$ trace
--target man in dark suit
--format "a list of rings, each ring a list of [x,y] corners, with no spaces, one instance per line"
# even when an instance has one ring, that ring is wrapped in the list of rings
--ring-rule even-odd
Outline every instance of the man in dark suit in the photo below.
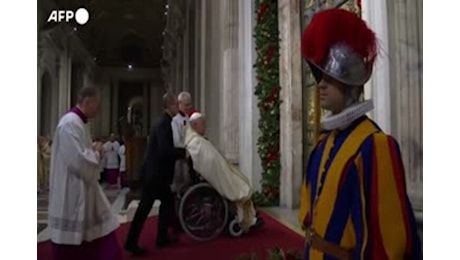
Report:
[[[172,243],[174,240],[168,237],[168,229],[171,225],[170,217],[174,209],[174,198],[170,187],[172,183],[174,173],[175,161],[186,157],[186,153],[184,148],[174,148],[171,123],[172,119],[178,112],[178,106],[177,99],[172,94],[168,93],[163,96],[164,113],[155,124],[151,131],[146,155],[143,166],[143,190],[141,200],[131,225],[125,245],[125,249],[135,255],[140,255],[145,254],[147,250],[138,246],[138,240],[145,221],[156,199],[161,201],[159,212],[158,231],[156,241],[157,247],[163,247]]]

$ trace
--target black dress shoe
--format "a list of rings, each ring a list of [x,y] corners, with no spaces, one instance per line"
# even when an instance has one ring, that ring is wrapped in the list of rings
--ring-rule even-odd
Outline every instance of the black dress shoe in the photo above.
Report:
[[[137,256],[145,255],[148,251],[147,249],[136,246],[125,246],[125,250],[132,254],[132,255]]]

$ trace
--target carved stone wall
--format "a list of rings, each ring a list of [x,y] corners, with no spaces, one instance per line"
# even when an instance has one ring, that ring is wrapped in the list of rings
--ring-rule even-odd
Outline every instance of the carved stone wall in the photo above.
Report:
[[[256,57],[255,48],[255,40],[253,36],[253,30],[255,23],[255,5],[254,1],[238,0],[239,4],[238,9],[238,57],[239,81],[237,85],[239,86],[238,94],[239,126],[239,168],[249,179],[254,190],[261,191],[261,174],[262,170],[260,158],[257,152],[257,141],[259,134],[258,122],[260,117],[257,105],[257,98],[254,94],[255,82],[255,73],[253,66]]]
[[[423,116],[422,112],[423,104],[423,57],[422,2],[415,0],[404,1],[402,0],[388,1],[390,54],[389,52],[391,81],[391,103],[392,133],[399,141],[402,155],[406,171],[406,179],[409,196],[416,211],[422,211],[423,207]]]
[[[72,75],[74,78],[74,94],[77,93],[79,87],[88,81],[88,77],[94,68],[94,62],[75,34],[74,30],[66,24],[61,24],[50,27],[38,27],[38,62],[37,67],[38,73],[37,78],[37,82],[38,128],[38,134],[44,134],[52,136],[59,119],[74,103],[71,99],[72,87]],[[50,96],[42,100],[42,81],[44,73],[48,73],[50,80],[47,84],[50,84]],[[52,108],[50,113],[46,112],[42,113],[40,109],[44,100],[50,100],[50,104]],[[46,127],[48,133],[39,133],[43,122],[51,125]],[[80,68],[72,74],[72,64],[81,64]],[[39,9],[39,16],[43,17],[44,10]]]
[[[252,66],[254,62],[254,40],[252,35],[254,22],[254,2],[245,0],[196,0],[182,1],[182,9],[173,6],[178,2],[169,0],[168,24],[166,30],[162,71],[165,79],[172,90],[188,90],[192,95],[195,107],[206,115],[208,122],[207,137],[224,155],[231,162],[239,165],[243,173],[247,175],[256,191],[260,189],[260,176],[261,170],[256,144],[258,133],[258,111],[254,94],[254,72]],[[182,29],[182,19],[189,21]],[[178,81],[183,85],[175,86]]]
[[[227,159],[233,163],[238,163],[239,141],[238,117],[239,113],[238,106],[239,106],[238,89],[237,85],[239,80],[238,61],[238,1],[232,0],[222,0],[221,3],[223,26],[221,35],[222,39],[222,74],[222,89],[220,99],[221,112],[220,127],[220,140],[222,152]]]
[[[174,92],[179,92],[182,88],[183,83],[184,57],[183,58],[184,47],[185,19],[186,15],[187,1],[173,0],[168,0],[167,9],[165,10],[167,14],[167,21],[164,33],[163,55],[162,70],[163,80],[166,84],[166,88]]]
[[[302,137],[302,78],[300,46],[300,37],[301,11],[299,1],[293,0],[278,0],[280,41],[280,84],[281,88],[280,97],[282,101],[280,111],[280,147],[281,163],[280,186],[280,204],[290,208],[294,208],[298,206],[303,167],[302,154],[303,156]]]
[[[58,104],[59,82],[59,49],[54,43],[50,35],[48,34],[39,34],[38,39],[38,52],[37,85],[37,134],[53,136],[54,130],[57,123],[58,117],[57,109],[51,109],[51,111],[42,111],[42,102],[49,102],[45,100],[50,100],[51,107],[56,108]],[[44,77],[48,77],[49,75],[49,81],[46,81],[46,84],[51,84],[48,86],[42,86]],[[44,133],[41,129],[46,129]],[[46,87],[49,91],[44,90]],[[48,76],[44,75],[48,73]],[[46,97],[43,95],[49,95]],[[42,124],[48,124],[45,126]]]

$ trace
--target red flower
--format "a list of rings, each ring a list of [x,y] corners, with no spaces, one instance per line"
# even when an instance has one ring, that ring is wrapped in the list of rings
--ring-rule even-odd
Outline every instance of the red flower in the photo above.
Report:
[[[266,62],[269,63],[273,57],[275,49],[273,45],[274,44],[270,44],[268,48],[267,53],[265,59]]]
[[[270,187],[268,192],[270,196],[275,197],[279,195],[279,188],[275,187]]]
[[[275,101],[278,97],[280,89],[280,87],[278,86],[274,87],[273,87],[268,98],[268,101],[271,102]]]
[[[266,12],[268,8],[269,7],[267,3],[262,3],[259,7],[257,16],[257,20],[260,21],[262,19]]]
[[[269,151],[267,156],[267,160],[270,162],[272,162],[278,159],[278,148],[274,147],[272,147]]]

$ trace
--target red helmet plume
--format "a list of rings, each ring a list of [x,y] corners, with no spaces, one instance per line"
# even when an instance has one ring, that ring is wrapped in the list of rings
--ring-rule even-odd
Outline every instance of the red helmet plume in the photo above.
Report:
[[[302,36],[302,55],[314,69],[320,69],[319,76],[324,73],[348,85],[362,85],[369,79],[377,54],[377,42],[375,34],[372,30],[368,28],[365,22],[354,13],[341,9],[329,9],[318,13],[314,16],[309,24],[305,29]],[[318,76],[318,72],[316,72],[314,76]]]

